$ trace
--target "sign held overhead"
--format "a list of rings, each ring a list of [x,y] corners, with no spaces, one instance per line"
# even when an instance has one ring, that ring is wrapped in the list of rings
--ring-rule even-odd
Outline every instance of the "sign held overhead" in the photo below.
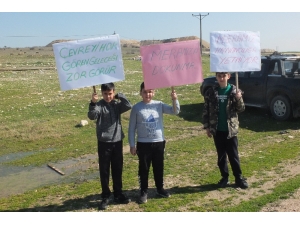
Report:
[[[210,33],[210,72],[227,72],[250,71],[257,71],[261,70],[261,59],[260,36],[260,32],[244,31],[216,31]]]
[[[62,91],[78,88],[92,86],[100,84],[124,80],[124,71],[119,35],[115,35],[74,41],[65,42],[53,44],[53,47],[60,85]]]
[[[145,85],[145,89],[152,89],[168,87],[177,86],[188,84],[199,83],[203,81],[202,74],[202,66],[200,52],[200,47],[199,40],[194,40],[190,41],[185,41],[169,43],[149,45],[147,46],[141,46],[140,50],[142,58],[142,66]]]

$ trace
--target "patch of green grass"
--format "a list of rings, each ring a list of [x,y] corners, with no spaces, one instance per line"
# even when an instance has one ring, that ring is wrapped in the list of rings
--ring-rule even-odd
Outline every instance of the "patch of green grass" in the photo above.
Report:
[[[132,204],[117,208],[112,205],[108,211],[181,212],[194,211],[192,212],[258,211],[267,204],[288,197],[300,187],[299,175],[277,184],[269,190],[262,189],[263,184],[274,178],[268,174],[271,170],[276,174],[280,175],[284,169],[284,163],[292,161],[299,156],[299,120],[282,121],[276,121],[268,116],[264,110],[247,107],[245,111],[239,115],[240,122],[239,145],[241,164],[244,176],[258,178],[250,184],[250,188],[259,190],[249,199],[235,204],[235,199],[244,195],[248,190],[238,191],[231,187],[221,190],[217,188],[216,183],[220,178],[217,162],[217,157],[213,139],[207,137],[202,128],[202,122],[203,98],[200,94],[199,89],[200,83],[175,87],[182,110],[178,116],[170,115],[164,115],[165,136],[167,141],[165,153],[165,187],[170,190],[172,197],[168,199],[160,199],[155,197],[155,188],[153,178],[152,167],[149,176],[150,199],[145,205]],[[94,121],[89,121],[89,125],[82,127],[77,126],[81,119],[88,120],[87,115],[89,102],[93,91],[91,87],[62,92],[59,85],[58,76],[55,70],[29,70],[27,71],[0,71],[0,92],[2,99],[0,111],[0,158],[12,153],[32,153],[20,159],[1,162],[1,166],[26,166],[36,167],[45,165],[50,162],[56,162],[78,158],[84,155],[97,153],[95,126]],[[0,211],[97,211],[101,191],[99,177],[75,182],[75,181],[41,187],[16,195],[0,198]],[[143,80],[141,62],[124,58],[125,80],[116,83],[116,91],[125,93],[133,105],[142,100],[139,91],[140,84]],[[124,157],[123,188],[135,202],[139,196],[138,183],[138,162],[137,157],[125,152]],[[20,57],[13,61],[2,56],[3,62],[10,66],[51,66],[55,65],[53,57],[31,58]],[[171,88],[163,88],[156,91],[155,99],[172,104],[170,97]],[[124,145],[128,144],[127,133],[130,111],[122,115],[122,121],[125,134]],[[209,56],[203,56],[202,60],[204,77],[213,75],[209,70]],[[211,192],[223,194],[224,190],[227,196],[223,198],[209,197]],[[84,173],[97,173],[98,168],[91,168]],[[287,130],[288,134],[279,134],[283,130]],[[73,176],[81,176],[82,170]],[[100,87],[96,86],[98,92]]]

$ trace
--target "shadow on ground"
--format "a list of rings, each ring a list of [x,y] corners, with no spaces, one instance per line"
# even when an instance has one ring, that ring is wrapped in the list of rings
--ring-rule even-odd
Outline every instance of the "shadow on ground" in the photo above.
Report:
[[[83,198],[79,198],[69,199],[65,201],[60,205],[56,204],[52,204],[44,206],[39,206],[28,208],[24,208],[13,212],[59,212],[80,211],[99,211],[98,207],[101,200],[101,194],[95,194],[93,195],[89,195]],[[179,187],[175,187],[168,189],[168,190],[172,196],[176,196],[178,194],[186,194],[186,193],[190,194],[202,192],[207,192],[212,191],[218,189],[217,184],[207,184],[205,185],[193,186]],[[124,193],[130,198],[132,202],[138,204],[139,194],[139,189],[133,189],[131,190],[124,190]],[[156,195],[156,188],[149,188],[148,193],[148,200],[160,198],[160,197]],[[110,201],[110,205],[116,205],[113,202],[113,197],[111,194]],[[3,211],[4,212],[12,212],[12,210]]]

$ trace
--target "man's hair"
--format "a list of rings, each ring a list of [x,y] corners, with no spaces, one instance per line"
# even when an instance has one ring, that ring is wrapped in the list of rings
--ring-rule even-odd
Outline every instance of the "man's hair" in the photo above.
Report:
[[[216,72],[216,76],[219,74],[223,74],[230,75],[230,73],[228,72]]]
[[[108,91],[115,90],[115,88],[114,83],[105,83],[107,84],[102,84],[101,87],[101,91]]]
[[[140,86],[140,90],[141,92],[144,88],[145,90],[145,86],[143,81]],[[155,89],[150,89],[153,90]]]
[[[140,86],[140,91],[142,91],[145,87],[144,86],[144,82],[142,82]]]

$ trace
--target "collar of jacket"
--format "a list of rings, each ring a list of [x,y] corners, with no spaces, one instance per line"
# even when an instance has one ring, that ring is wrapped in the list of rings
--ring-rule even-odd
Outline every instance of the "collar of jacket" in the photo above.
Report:
[[[118,102],[114,100],[113,100],[108,103],[109,102],[106,102],[103,98],[102,100],[103,104],[107,106],[112,105],[114,105]]]

